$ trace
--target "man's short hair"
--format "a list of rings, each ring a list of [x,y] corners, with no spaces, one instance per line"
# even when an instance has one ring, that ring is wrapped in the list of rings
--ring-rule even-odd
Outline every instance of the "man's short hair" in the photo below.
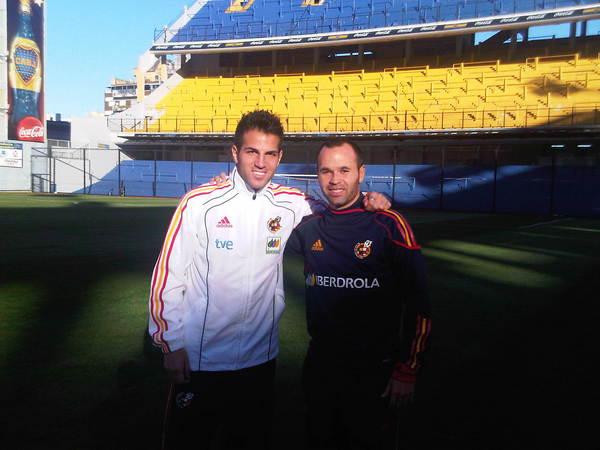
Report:
[[[278,116],[271,112],[266,110],[256,110],[243,114],[236,128],[234,139],[234,145],[239,149],[241,148],[243,141],[243,137],[245,133],[253,129],[268,134],[276,135],[280,141],[280,149],[284,136],[284,130],[281,122]]]
[[[321,151],[325,148],[334,148],[339,147],[345,145],[349,145],[353,150],[355,154],[358,168],[364,165],[364,158],[363,153],[359,146],[354,142],[345,138],[334,138],[323,143],[319,149],[317,156],[317,165]]]

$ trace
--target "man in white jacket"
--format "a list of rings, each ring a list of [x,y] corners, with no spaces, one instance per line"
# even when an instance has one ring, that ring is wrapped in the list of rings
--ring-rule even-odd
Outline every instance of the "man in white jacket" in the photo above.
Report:
[[[317,206],[299,190],[270,183],[282,156],[283,128],[277,116],[263,110],[244,114],[237,127],[231,152],[237,167],[228,180],[218,184],[201,186],[185,194],[176,209],[153,273],[149,305],[149,331],[155,344],[164,351],[164,366],[174,384],[168,439],[168,448],[209,448],[216,440],[222,448],[269,448],[275,358],[278,353],[278,322],[284,308],[282,260],[284,246],[294,227]],[[383,209],[389,207],[389,200],[377,194],[372,208]]]

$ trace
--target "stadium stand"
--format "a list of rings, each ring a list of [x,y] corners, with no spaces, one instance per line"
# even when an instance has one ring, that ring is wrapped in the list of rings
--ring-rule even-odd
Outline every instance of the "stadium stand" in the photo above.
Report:
[[[127,195],[178,196],[229,167],[229,144],[241,114],[259,108],[272,110],[283,119],[288,138],[275,181],[300,188],[316,196],[320,193],[314,177],[314,156],[318,143],[329,136],[348,135],[360,140],[369,169],[362,189],[387,193],[402,207],[551,214],[600,215],[600,178],[597,131],[600,124],[600,37],[595,26],[587,23],[600,17],[600,3],[591,1],[527,0],[354,0],[199,0],[170,26],[158,31],[151,52],[157,55],[174,54],[182,60],[179,72],[145,100],[143,108],[108,119],[126,140],[119,146],[131,161],[120,161],[120,168],[89,187],[91,191],[111,188]],[[541,32],[540,26],[561,27]],[[390,36],[390,27],[403,27]]]
[[[563,122],[577,124],[594,123],[600,102],[600,57],[582,58],[577,54],[528,58],[524,63],[503,63],[499,60],[489,61],[462,62],[446,68],[414,67],[393,67],[379,72],[355,71],[332,72],[326,75],[294,74],[276,74],[271,77],[258,76],[205,78],[186,78],[156,106],[163,114],[160,119],[147,124],[147,130],[153,132],[232,132],[242,112],[258,108],[271,109],[283,118],[288,131],[311,132],[384,131],[396,130],[517,127],[537,126]]]
[[[270,109],[284,118],[287,132],[310,133],[389,132],[420,130],[484,129],[598,124],[599,74],[598,36],[586,34],[587,17],[600,17],[600,4],[587,0],[454,0],[362,0],[199,0],[178,20],[155,36],[155,43],[168,42],[170,47],[153,46],[151,51],[160,54],[172,52],[184,55],[176,82],[168,83],[147,103],[152,106],[134,117],[121,116],[121,131],[133,133],[232,133],[241,113],[258,108]],[[282,36],[293,37],[308,33],[357,31],[369,28],[383,33],[384,40],[372,36],[361,42],[321,42],[321,36],[303,46],[289,41],[277,51],[268,45],[281,40],[244,42],[255,48],[238,48],[243,40]],[[570,22],[570,37],[559,38],[529,39],[529,27],[538,23]],[[417,30],[431,29],[434,37],[388,36],[390,27],[412,24],[434,24],[440,22],[444,26],[426,26]],[[473,25],[492,26],[491,38],[475,44],[476,29],[460,28]],[[328,36],[343,40],[355,35]],[[582,19],[580,33],[573,27]],[[173,45],[182,42],[192,45]]]
[[[268,37],[324,33],[338,31],[350,31],[413,24],[417,24],[496,16],[504,14],[528,11],[532,12],[575,5],[592,4],[592,0],[451,0],[369,0],[363,1],[343,0],[214,0],[209,2],[181,28],[168,28],[155,31],[155,42],[185,42]]]

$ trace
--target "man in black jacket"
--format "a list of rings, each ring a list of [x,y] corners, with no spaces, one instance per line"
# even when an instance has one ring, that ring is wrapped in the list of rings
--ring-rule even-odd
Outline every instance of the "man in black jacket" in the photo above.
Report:
[[[310,447],[316,449],[383,449],[391,440],[385,435],[386,412],[392,407],[412,400],[417,373],[430,329],[429,308],[427,300],[425,268],[420,249],[406,220],[395,210],[387,210],[373,213],[363,210],[360,185],[366,173],[359,146],[348,140],[335,140],[324,143],[319,152],[317,169],[319,184],[330,206],[323,212],[305,217],[292,234],[287,246],[305,257],[307,325],[311,339],[304,366],[303,381],[307,406],[307,426]]]

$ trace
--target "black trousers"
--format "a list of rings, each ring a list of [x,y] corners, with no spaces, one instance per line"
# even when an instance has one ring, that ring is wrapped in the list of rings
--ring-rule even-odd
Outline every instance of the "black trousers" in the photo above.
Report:
[[[167,423],[165,445],[166,450],[244,449],[263,450],[270,448],[273,401],[273,386],[276,362],[273,360],[260,365],[240,370],[211,372],[205,371],[192,372],[190,384],[175,385],[170,406],[170,413]]]
[[[310,449],[319,450],[331,449],[342,450],[376,450],[392,448],[395,430],[394,423],[395,412],[388,407],[388,399],[381,397],[390,378],[393,363],[375,359],[370,361],[359,361],[349,358],[340,360],[338,356],[311,346],[305,359],[303,370],[303,383],[307,412],[306,421],[308,445]]]

